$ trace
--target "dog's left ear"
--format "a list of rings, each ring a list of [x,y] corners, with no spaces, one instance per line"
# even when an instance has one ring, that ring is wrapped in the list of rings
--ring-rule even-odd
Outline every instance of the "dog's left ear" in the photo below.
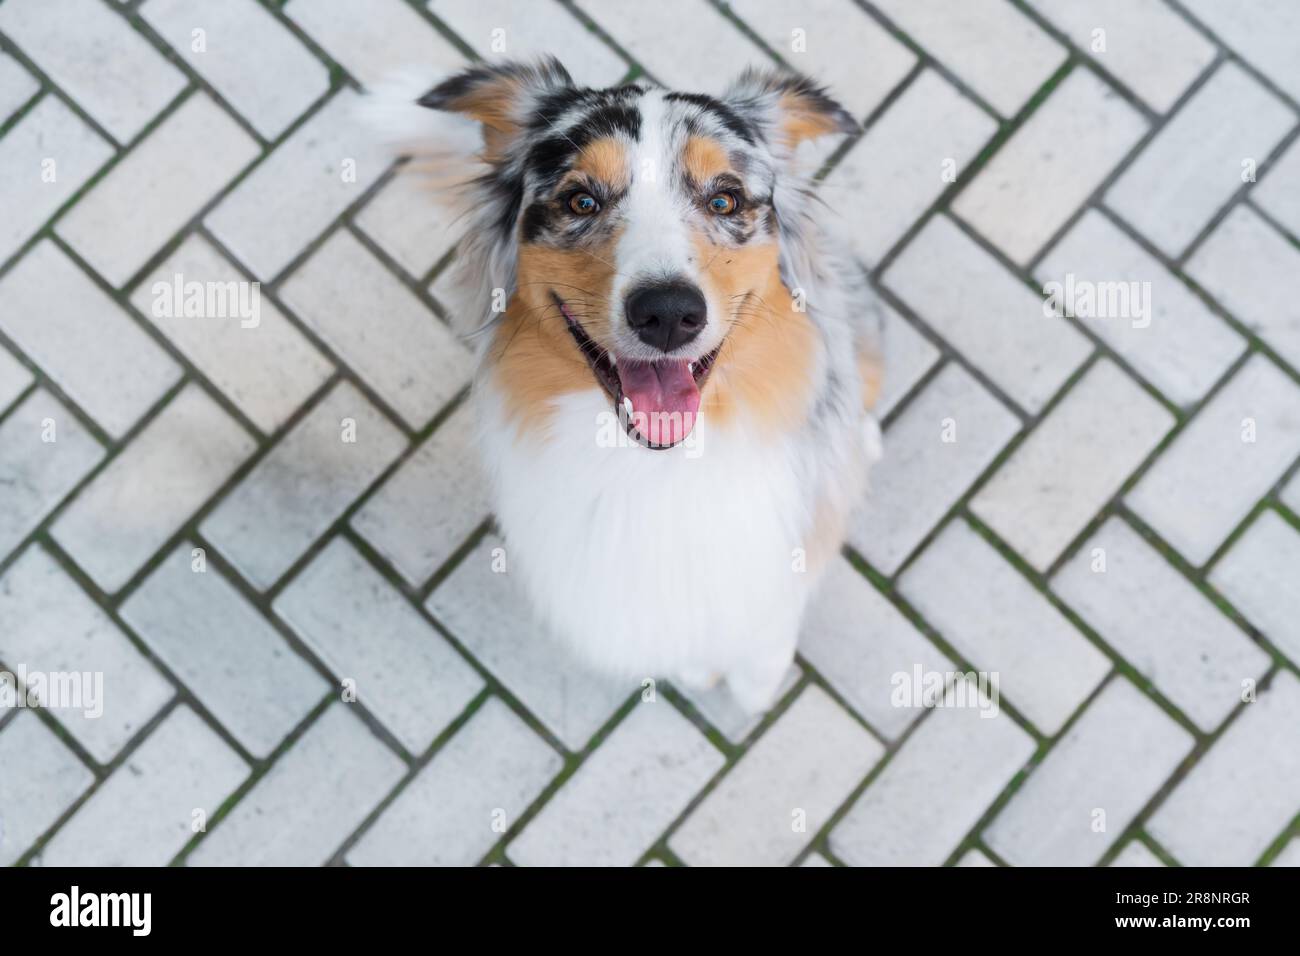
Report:
[[[546,94],[572,88],[572,78],[556,58],[547,57],[535,63],[505,62],[473,67],[447,79],[418,99],[419,105],[433,109],[464,114],[482,123],[486,160],[497,161],[502,158],[512,140],[519,135],[540,101]]]
[[[834,133],[853,133],[860,129],[853,117],[820,86],[804,76],[749,68],[731,85],[722,98],[725,103],[748,121],[759,127],[767,138],[781,143],[792,150],[802,142]]]

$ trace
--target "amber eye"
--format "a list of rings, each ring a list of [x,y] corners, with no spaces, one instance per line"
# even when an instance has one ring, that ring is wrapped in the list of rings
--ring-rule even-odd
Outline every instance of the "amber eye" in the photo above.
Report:
[[[709,207],[713,213],[724,216],[732,214],[736,210],[738,203],[736,197],[731,192],[718,192],[711,197],[709,201]]]
[[[599,211],[600,205],[594,197],[587,193],[583,192],[579,192],[570,197],[568,204],[571,211],[578,215],[583,216],[591,215]]]

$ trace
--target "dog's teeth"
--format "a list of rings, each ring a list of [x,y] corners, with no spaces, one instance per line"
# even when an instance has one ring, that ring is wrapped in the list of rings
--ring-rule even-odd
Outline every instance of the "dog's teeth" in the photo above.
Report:
[[[691,362],[693,363],[688,363],[688,371],[693,374],[695,370],[695,363]]]
[[[634,407],[632,401],[629,397],[625,396],[623,400],[624,407],[629,415],[634,414]]]

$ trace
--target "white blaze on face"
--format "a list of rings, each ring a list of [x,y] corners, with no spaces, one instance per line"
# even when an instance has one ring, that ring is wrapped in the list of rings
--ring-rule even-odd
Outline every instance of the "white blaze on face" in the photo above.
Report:
[[[677,159],[681,146],[670,127],[667,105],[661,91],[649,91],[640,101],[642,118],[640,140],[632,145],[631,187],[623,202],[623,231],[618,241],[615,257],[616,276],[611,294],[612,326],[617,332],[620,344],[626,344],[632,353],[644,350],[627,329],[623,314],[623,304],[630,289],[642,283],[678,279],[696,282],[697,276],[688,224],[691,210],[687,201],[675,187]]]

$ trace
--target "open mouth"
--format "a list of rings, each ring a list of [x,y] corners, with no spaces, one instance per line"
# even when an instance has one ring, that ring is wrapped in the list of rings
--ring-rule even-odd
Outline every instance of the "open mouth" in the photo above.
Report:
[[[670,448],[684,441],[692,431],[699,409],[701,391],[722,346],[694,360],[664,358],[653,362],[615,358],[589,336],[559,296],[552,292],[553,299],[566,320],[567,327],[592,370],[597,381],[612,399],[615,411],[629,436],[644,447],[659,450]]]

